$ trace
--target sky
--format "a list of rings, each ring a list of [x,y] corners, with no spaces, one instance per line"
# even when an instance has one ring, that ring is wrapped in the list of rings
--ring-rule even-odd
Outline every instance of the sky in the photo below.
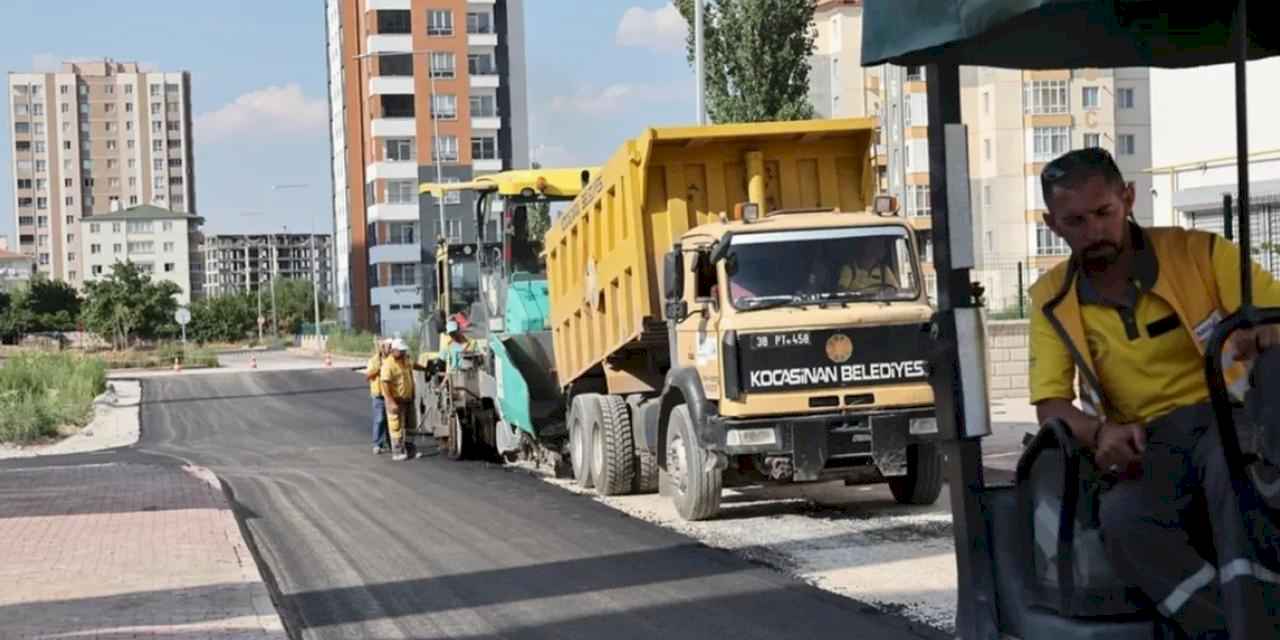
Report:
[[[137,61],[163,71],[188,70],[192,75],[197,210],[210,232],[257,232],[287,226],[298,231],[330,229],[332,214],[323,0],[221,0],[217,2],[158,0],[4,0],[0,13],[0,69],[12,72],[56,70],[63,59],[110,57],[119,61]],[[623,141],[650,127],[694,122],[694,79],[683,48],[687,27],[667,0],[524,0],[531,156],[547,167],[603,163]],[[1163,165],[1234,154],[1234,117],[1230,66],[1152,72],[1154,163]],[[1280,122],[1269,116],[1280,98],[1280,59],[1249,64],[1251,149],[1280,149]],[[11,142],[8,108],[0,108],[0,232],[13,238]],[[273,190],[279,184],[306,184],[305,189]]]
[[[221,0],[217,2],[158,0],[4,0],[0,13],[0,68],[7,72],[57,71],[62,60],[109,57],[117,61],[136,61],[160,71],[191,72],[197,213],[205,218],[207,233],[258,232],[287,226],[292,230],[330,232],[332,217],[324,3],[320,0]],[[624,140],[652,126],[694,122],[694,77],[684,54],[685,24],[666,0],[524,0],[531,156],[545,165],[602,164]],[[15,245],[9,109],[0,107],[0,231]],[[308,186],[277,191],[273,186],[286,184]]]

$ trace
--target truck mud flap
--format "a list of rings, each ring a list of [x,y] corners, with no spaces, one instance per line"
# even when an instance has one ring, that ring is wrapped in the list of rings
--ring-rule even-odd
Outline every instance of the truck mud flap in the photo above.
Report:
[[[908,469],[907,451],[908,439],[908,424],[906,416],[886,416],[871,418],[871,432],[872,456],[874,463],[884,477],[906,476]]]

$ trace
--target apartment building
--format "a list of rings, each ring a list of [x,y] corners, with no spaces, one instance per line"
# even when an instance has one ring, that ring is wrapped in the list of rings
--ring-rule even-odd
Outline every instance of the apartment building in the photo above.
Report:
[[[415,325],[429,297],[435,239],[442,236],[452,243],[474,242],[478,234],[471,197],[452,196],[442,203],[417,193],[420,181],[464,181],[483,174],[527,166],[528,149],[522,0],[326,0],[335,223],[336,301],[343,323],[384,333],[407,332]],[[461,281],[478,275],[466,270],[456,275]]]
[[[22,285],[26,284],[36,272],[35,261],[33,257],[19,253],[12,252],[0,247],[0,292],[9,292]]]
[[[202,238],[198,251],[203,267],[203,294],[211,297],[256,290],[269,284],[272,278],[294,279],[312,282],[318,278],[321,299],[332,299],[332,237],[327,234],[304,234],[276,233],[272,234],[228,234],[208,235]]]
[[[962,122],[968,127],[970,187],[976,267],[972,276],[986,287],[987,307],[997,312],[1017,307],[1020,281],[1025,290],[1042,273],[1069,255],[1069,248],[1042,223],[1045,207],[1038,177],[1045,163],[1068,150],[1092,146],[1108,148],[1136,192],[1135,215],[1142,224],[1150,224],[1153,216],[1151,175],[1142,171],[1152,165],[1150,78],[1148,69],[1071,69],[1040,71],[961,67]],[[822,80],[816,72],[811,98],[823,115],[872,115],[881,118],[882,158],[886,159],[882,188],[900,198],[905,213],[917,229],[924,260],[926,285],[932,297],[937,292],[932,267],[933,244],[930,215],[927,83],[924,68],[884,65],[870,69],[861,68],[862,0],[818,0],[815,16],[818,57],[842,80],[833,83],[831,70]]]
[[[199,258],[193,250],[197,233],[203,219],[190,213],[174,211],[150,205],[140,205],[135,207],[97,215],[84,219],[81,250],[84,257],[85,274],[84,282],[91,282],[111,275],[113,265],[118,262],[132,262],[154,280],[174,282],[182,289],[177,299],[180,305],[187,305],[193,299],[192,274],[193,257]]]
[[[12,170],[18,242],[15,250],[35,258],[39,272],[80,287],[89,272],[81,249],[83,235],[82,220],[120,208],[151,204],[176,211],[192,212],[196,210],[191,143],[190,78],[188,72],[153,72],[140,70],[137,63],[106,61],[64,63],[58,73],[10,73],[8,77],[9,110],[13,136]]]

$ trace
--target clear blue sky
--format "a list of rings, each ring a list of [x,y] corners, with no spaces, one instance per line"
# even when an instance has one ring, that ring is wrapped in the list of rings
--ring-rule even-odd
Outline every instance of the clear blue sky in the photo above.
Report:
[[[328,230],[331,216],[324,6],[322,0],[223,0],[219,2],[151,0],[4,0],[0,20],[7,28],[0,42],[0,67],[7,72],[54,70],[62,59],[109,57],[119,61],[138,61],[164,71],[186,70],[192,74],[197,212],[207,219],[206,230],[216,232],[258,231],[282,225],[306,231],[314,214],[318,229]],[[691,123],[694,119],[693,78],[683,50],[683,26],[664,0],[525,0],[531,148],[543,164],[603,163],[621,141],[655,125]],[[11,165],[11,127],[6,106],[0,110],[0,228],[15,245]],[[310,184],[306,190],[272,191],[271,184]]]

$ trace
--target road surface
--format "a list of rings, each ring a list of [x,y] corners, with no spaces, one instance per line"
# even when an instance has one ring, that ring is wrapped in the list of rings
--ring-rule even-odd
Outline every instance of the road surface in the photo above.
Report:
[[[630,518],[595,501],[531,479],[526,473],[480,463],[451,463],[435,455],[404,464],[370,453],[367,388],[358,374],[336,368],[325,370],[213,374],[150,379],[145,383],[141,441],[132,455],[167,454],[210,467],[226,482],[279,599],[286,626],[303,638],[702,638],[857,637],[862,639],[940,637],[935,631],[810,586],[658,526]]]

